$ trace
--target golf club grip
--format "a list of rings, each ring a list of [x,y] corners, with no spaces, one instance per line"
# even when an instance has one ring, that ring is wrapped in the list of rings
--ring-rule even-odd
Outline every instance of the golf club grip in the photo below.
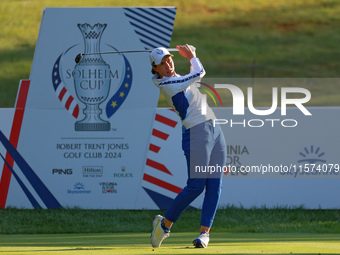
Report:
[[[178,51],[178,49],[176,48],[168,48],[168,50],[169,52],[174,51]],[[192,51],[196,51],[196,48],[194,46],[190,45],[188,46],[190,47]]]

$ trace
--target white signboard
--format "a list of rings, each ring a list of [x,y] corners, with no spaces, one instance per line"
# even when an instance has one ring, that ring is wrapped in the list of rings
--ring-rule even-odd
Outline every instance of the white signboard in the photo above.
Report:
[[[117,53],[121,51],[153,49],[160,46],[169,47],[176,13],[176,8],[45,8],[43,15],[32,67],[24,117],[22,122],[19,142],[15,148],[5,145],[9,136],[2,136],[3,145],[17,163],[12,166],[17,178],[5,181],[9,184],[8,195],[1,202],[7,206],[54,208],[62,206],[79,206],[85,208],[109,208],[130,209],[135,207],[149,137],[160,91],[151,82],[151,68],[148,53]],[[80,53],[86,53],[79,63],[75,63],[75,57]],[[18,195],[23,188],[26,194]],[[118,52],[113,54],[103,54],[106,52]],[[18,165],[22,159],[26,162]]]

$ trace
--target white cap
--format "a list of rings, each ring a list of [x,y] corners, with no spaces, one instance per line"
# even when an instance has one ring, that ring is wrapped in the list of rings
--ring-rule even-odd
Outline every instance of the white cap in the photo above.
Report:
[[[151,65],[159,65],[161,62],[163,58],[163,57],[168,55],[173,56],[166,48],[162,47],[157,47],[159,48],[155,48],[150,54],[150,61]]]

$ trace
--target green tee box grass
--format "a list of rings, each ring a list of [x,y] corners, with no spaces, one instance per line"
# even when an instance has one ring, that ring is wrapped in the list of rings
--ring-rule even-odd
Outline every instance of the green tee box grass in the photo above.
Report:
[[[2,238],[1,234],[53,234],[76,233],[143,233],[152,231],[151,222],[155,214],[164,214],[164,211],[144,210],[93,210],[71,209],[53,209],[47,210],[41,209],[27,210],[23,210],[12,208],[0,209],[0,239]],[[246,233],[293,233],[340,234],[340,210],[308,210],[300,208],[293,209],[283,208],[270,209],[264,208],[243,209],[243,208],[229,207],[218,209],[212,229],[213,232]],[[201,210],[186,210],[172,228],[175,233],[182,232],[192,232],[199,231],[200,225]],[[137,225],[135,219],[139,219]]]
[[[249,0],[236,1],[232,0],[219,1],[215,0],[189,0],[185,1],[147,0],[142,1],[124,0],[86,0],[82,1],[74,0],[61,0],[57,1],[47,0],[2,0],[0,4],[0,22],[2,30],[0,36],[0,107],[13,107],[20,79],[28,79],[41,20],[42,12],[45,7],[99,7],[177,6],[177,13],[170,47],[180,44],[188,43],[196,46],[199,57],[207,72],[206,78],[255,77],[339,77],[340,73],[338,57],[339,53],[340,29],[339,23],[340,1],[336,0],[297,0],[293,1],[279,0],[261,0],[257,1]],[[340,101],[338,95],[339,90],[334,91],[332,86],[327,100],[317,101],[316,105],[338,106]],[[175,56],[176,70],[180,75],[189,72],[189,63],[177,54]],[[159,107],[167,106],[163,97],[160,97]],[[266,98],[259,100],[265,100],[264,105],[271,105]],[[312,96],[317,97],[319,92],[316,91]]]
[[[0,254],[7,254],[20,255],[24,254],[31,255],[35,254],[54,255],[60,254],[67,255],[71,255],[75,254],[80,255],[94,254],[101,255],[124,254],[222,254],[329,254],[340,254],[340,234],[293,234],[289,233],[281,234],[227,233],[223,232],[210,234],[211,240],[207,249],[197,249],[192,246],[192,240],[197,237],[197,232],[186,232],[184,233],[171,233],[170,237],[164,240],[161,248],[152,248],[150,244],[150,233],[91,234],[36,235],[13,235],[1,236],[0,241]]]
[[[113,254],[340,254],[340,210],[308,210],[301,208],[290,209],[286,208],[269,209],[265,208],[256,208],[248,209],[232,207],[218,209],[211,233],[211,240],[208,249],[194,249],[191,242],[199,235],[201,210],[186,210],[172,228],[170,237],[165,240],[161,248],[157,249],[152,248],[150,244],[150,236],[152,229],[152,219],[155,214],[163,214],[165,211],[139,210],[99,210],[65,209],[45,210],[41,209],[27,210],[12,208],[0,210],[0,254],[42,254],[46,255],[59,254],[92,254],[104,255]]]

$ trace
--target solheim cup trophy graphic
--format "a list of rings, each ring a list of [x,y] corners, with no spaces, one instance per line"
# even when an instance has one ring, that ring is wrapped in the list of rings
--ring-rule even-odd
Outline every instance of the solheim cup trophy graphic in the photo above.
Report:
[[[75,123],[75,131],[110,131],[110,122],[102,120],[100,116],[103,110],[98,106],[107,99],[110,89],[111,84],[110,73],[110,67],[102,58],[100,53],[100,43],[101,37],[107,25],[98,23],[93,26],[86,23],[84,24],[77,24],[83,36],[85,45],[84,53],[99,53],[97,54],[85,55],[75,67],[74,72],[74,82],[76,94],[80,101],[86,105],[85,109],[83,111],[85,118]]]

